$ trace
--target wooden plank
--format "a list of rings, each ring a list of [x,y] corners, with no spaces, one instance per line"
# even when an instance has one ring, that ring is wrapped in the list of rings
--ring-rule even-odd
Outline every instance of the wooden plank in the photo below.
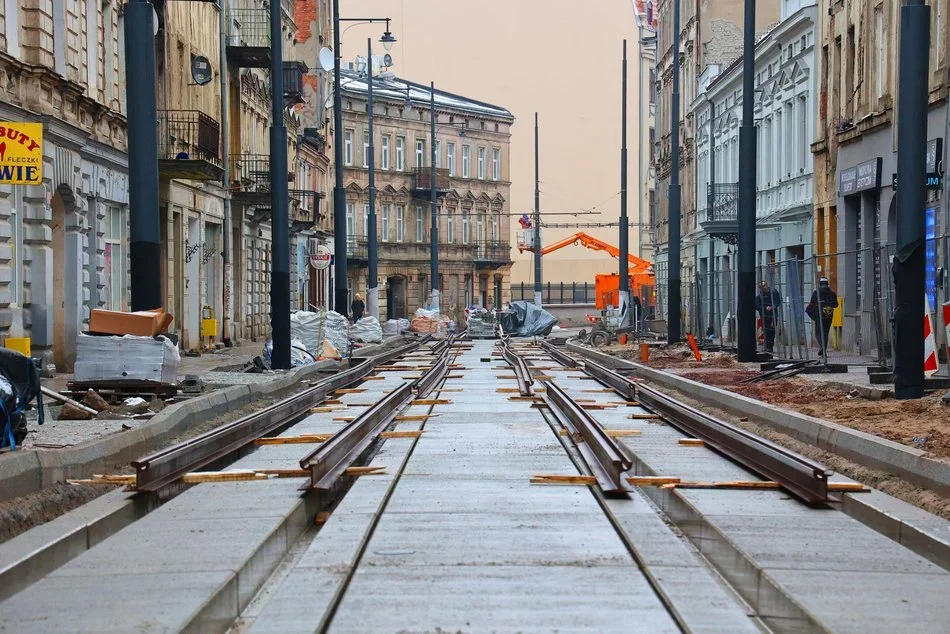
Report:
[[[401,416],[396,416],[395,421],[400,422],[423,422],[427,421],[430,415],[399,415]]]
[[[371,407],[376,404],[374,403],[349,403],[345,405],[348,407]]]
[[[324,405],[341,405],[344,403],[340,400],[336,399],[325,399],[323,402]]]
[[[367,390],[364,388],[342,388],[336,390],[334,394],[339,394],[343,395],[348,394],[359,394],[364,392]]]
[[[385,466],[358,466],[356,467],[349,467],[344,471],[344,475],[349,476],[376,475],[381,475],[385,474]]]
[[[681,481],[681,482],[660,485],[666,488],[722,489],[782,489],[781,483],[772,481],[742,481],[708,482]],[[872,489],[860,483],[834,482],[836,483],[828,483],[828,492],[867,492]]]
[[[382,376],[376,375],[373,376],[369,376],[363,377],[363,380],[367,381],[372,380],[384,380],[387,378]]]
[[[440,393],[453,393],[461,392],[465,391],[461,388],[440,388],[436,390]]]
[[[310,408],[309,413],[327,413],[331,412],[344,410],[346,406],[340,406],[336,407],[330,406],[319,406]]]
[[[348,416],[346,417],[335,417],[331,420],[338,422],[351,422],[357,418],[355,417]]]
[[[639,420],[657,420],[661,419],[661,416],[656,414],[648,414],[634,413],[627,416],[628,419]]]
[[[446,399],[417,399],[413,401],[412,400],[411,405],[438,405],[451,404],[453,401]]]
[[[631,407],[638,406],[641,404],[637,401],[610,401],[611,404],[615,404],[619,406],[629,406]]]
[[[619,406],[611,404],[581,403],[580,405],[586,410],[600,410],[615,409]]]
[[[678,440],[678,444],[682,446],[689,446],[704,447],[706,442],[701,439],[689,438],[682,438]]]
[[[407,376],[403,376],[399,377],[403,380],[408,381],[414,381],[420,379],[424,375],[411,375]]]
[[[518,395],[516,396],[512,396],[508,397],[508,400],[513,401],[529,401],[535,402],[543,400],[539,396],[524,396]]]
[[[627,478],[628,483],[635,486],[661,486],[671,484],[677,484],[681,482],[681,478],[660,476],[636,476]]]
[[[589,486],[597,484],[596,477],[584,475],[538,475],[530,477],[530,484],[572,486]]]

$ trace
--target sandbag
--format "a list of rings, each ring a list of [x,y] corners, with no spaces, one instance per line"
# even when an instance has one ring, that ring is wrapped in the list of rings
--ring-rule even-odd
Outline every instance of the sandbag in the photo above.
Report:
[[[383,332],[378,320],[374,317],[370,316],[361,318],[353,326],[351,330],[352,339],[366,343],[382,343]]]
[[[391,319],[381,324],[382,335],[387,336],[394,336],[400,334],[399,325],[399,320]]]
[[[319,310],[315,312],[303,311],[298,310],[291,314],[291,337],[302,341],[306,350],[315,355],[320,353],[325,335],[326,312]]]
[[[325,333],[325,340],[329,342],[338,352],[342,356],[346,356],[349,343],[349,324],[347,318],[340,314],[333,311],[326,312]]]

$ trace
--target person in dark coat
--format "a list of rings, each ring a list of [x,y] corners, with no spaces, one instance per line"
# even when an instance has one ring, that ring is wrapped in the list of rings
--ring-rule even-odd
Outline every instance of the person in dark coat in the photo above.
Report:
[[[761,319],[765,337],[765,343],[766,351],[770,353],[774,351],[774,346],[776,330],[776,313],[781,304],[781,297],[777,290],[771,289],[765,280],[760,282],[760,291],[756,298],[756,309]]]
[[[819,345],[819,355],[823,357],[826,353],[828,338],[835,310],[838,305],[838,298],[836,294],[831,288],[828,278],[822,277],[819,281],[819,288],[813,292],[805,313],[815,322],[815,330]]]
[[[353,322],[355,323],[362,318],[365,308],[364,302],[362,300],[360,294],[355,294],[354,299],[351,305],[351,311],[353,315]]]

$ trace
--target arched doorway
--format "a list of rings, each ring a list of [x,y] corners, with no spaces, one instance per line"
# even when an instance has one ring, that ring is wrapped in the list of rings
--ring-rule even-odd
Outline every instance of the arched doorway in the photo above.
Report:
[[[387,310],[387,319],[402,319],[406,318],[406,302],[407,298],[406,287],[406,278],[401,276],[392,276],[387,278],[386,290]]]

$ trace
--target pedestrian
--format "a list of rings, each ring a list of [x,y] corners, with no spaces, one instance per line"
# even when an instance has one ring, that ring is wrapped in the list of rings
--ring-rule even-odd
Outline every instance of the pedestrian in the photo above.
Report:
[[[365,306],[361,298],[360,294],[356,293],[354,297],[351,307],[351,311],[353,315],[353,322],[355,323],[359,321],[363,316]]]
[[[756,299],[756,309],[762,321],[762,326],[764,331],[766,352],[772,353],[774,349],[775,336],[776,332],[776,313],[781,304],[781,295],[775,290],[770,288],[767,282],[763,280],[760,283],[760,291]]]
[[[806,307],[806,313],[815,323],[815,331],[819,346],[819,356],[825,356],[827,348],[827,343],[835,310],[838,305],[838,298],[836,294],[831,288],[828,278],[822,277],[819,281],[819,288],[813,292],[809,303]]]

